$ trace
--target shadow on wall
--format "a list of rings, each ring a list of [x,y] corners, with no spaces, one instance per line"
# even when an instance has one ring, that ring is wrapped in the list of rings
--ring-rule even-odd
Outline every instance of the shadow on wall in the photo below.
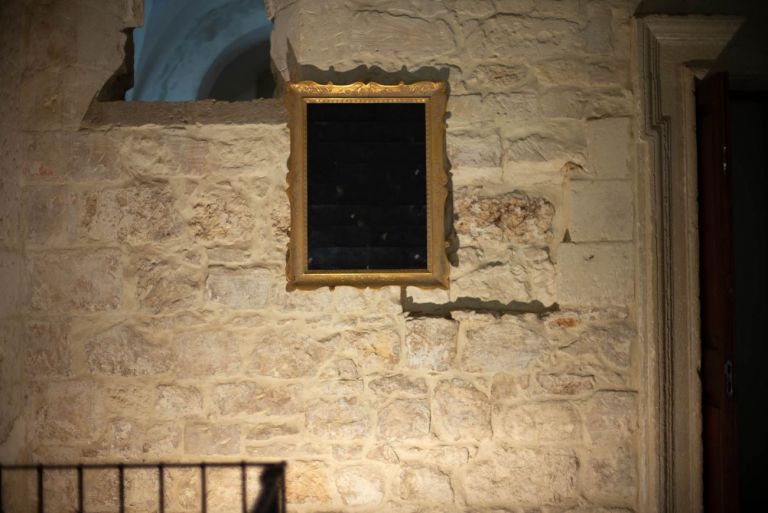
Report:
[[[272,26],[266,14],[262,0],[201,0],[169,1],[145,0],[145,25],[133,31],[132,45],[133,49],[133,88],[111,92],[109,100],[148,101],[168,101],[172,102],[211,99],[230,101],[246,100],[273,96],[274,82],[272,78],[269,40]]]

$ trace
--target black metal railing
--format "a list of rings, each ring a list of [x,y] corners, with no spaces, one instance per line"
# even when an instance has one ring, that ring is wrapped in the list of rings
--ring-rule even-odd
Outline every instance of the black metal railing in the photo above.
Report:
[[[21,493],[17,490],[3,490],[3,478],[15,472],[36,472],[36,504],[38,513],[45,513],[46,494],[44,484],[46,471],[76,471],[76,489],[77,513],[86,513],[84,503],[88,482],[85,478],[85,470],[116,470],[118,478],[117,489],[119,513],[126,513],[126,503],[125,471],[136,469],[153,469],[157,471],[158,494],[158,513],[165,513],[166,503],[165,482],[167,469],[199,469],[200,473],[199,487],[201,500],[200,512],[207,513],[208,507],[208,493],[207,470],[214,468],[240,469],[240,489],[242,513],[285,513],[285,463],[234,462],[236,463],[140,463],[35,465],[31,464],[21,465],[0,465],[0,513],[6,513],[5,500],[12,493]],[[253,503],[248,503],[248,468],[261,468],[259,495]]]

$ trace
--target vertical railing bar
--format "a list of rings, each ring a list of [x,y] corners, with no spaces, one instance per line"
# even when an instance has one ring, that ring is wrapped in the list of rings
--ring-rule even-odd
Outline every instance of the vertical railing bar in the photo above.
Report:
[[[125,493],[124,472],[124,468],[123,464],[118,464],[118,477],[119,481],[118,485],[119,495],[119,513],[125,513]]]
[[[44,513],[44,481],[43,466],[38,464],[37,473],[37,484],[38,506],[38,513]]]
[[[158,470],[159,474],[158,476],[159,492],[159,513],[164,513],[165,509],[164,492],[165,488],[164,483],[164,466],[161,462],[158,466]]]
[[[207,513],[207,494],[206,471],[206,464],[202,462],[200,466],[201,470],[201,513]]]
[[[241,464],[241,487],[242,513],[247,513],[247,468],[246,463],[244,460]]]
[[[84,513],[84,478],[83,465],[81,464],[77,466],[77,483],[78,513]]]

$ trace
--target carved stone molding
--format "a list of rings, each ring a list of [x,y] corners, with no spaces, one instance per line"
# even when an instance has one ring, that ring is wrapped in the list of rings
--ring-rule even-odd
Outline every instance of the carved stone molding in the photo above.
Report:
[[[637,89],[642,113],[639,129],[640,156],[649,173],[639,173],[637,188],[638,218],[642,220],[639,236],[641,256],[638,279],[638,301],[644,364],[639,377],[644,385],[641,418],[645,419],[640,459],[642,465],[640,511],[699,512],[703,510],[702,496],[701,387],[698,371],[700,364],[695,108],[694,88],[695,78],[703,76],[742,23],[742,18],[703,16],[647,16],[635,19]]]

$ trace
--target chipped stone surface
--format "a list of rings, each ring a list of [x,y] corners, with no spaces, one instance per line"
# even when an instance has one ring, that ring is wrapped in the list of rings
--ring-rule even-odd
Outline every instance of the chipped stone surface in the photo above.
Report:
[[[512,192],[494,196],[485,196],[480,188],[463,188],[455,191],[454,211],[457,216],[455,227],[462,246],[482,246],[495,242],[512,243],[516,245],[547,245],[550,241],[554,208],[552,204],[542,197],[531,197],[521,192]]]
[[[499,408],[498,414],[502,428],[510,440],[521,443],[532,444],[544,444],[554,442],[578,442],[580,438],[580,419],[576,408],[569,404],[558,402],[545,402],[541,403],[532,403]]]
[[[353,439],[360,438],[366,435],[369,429],[370,422],[369,418],[368,407],[355,398],[342,398],[331,400],[324,400],[320,399],[310,402],[307,406],[307,427],[309,431],[318,436],[326,436],[335,439]]]
[[[330,499],[330,488],[329,483],[330,479],[328,467],[325,463],[317,461],[296,461],[286,469],[286,498],[289,504],[293,503],[297,504],[314,503],[327,503]]]
[[[121,325],[99,333],[86,343],[86,352],[89,369],[92,373],[123,376],[143,376],[161,374],[167,372],[173,367],[174,361],[172,352],[165,341],[153,340],[133,327]]]

